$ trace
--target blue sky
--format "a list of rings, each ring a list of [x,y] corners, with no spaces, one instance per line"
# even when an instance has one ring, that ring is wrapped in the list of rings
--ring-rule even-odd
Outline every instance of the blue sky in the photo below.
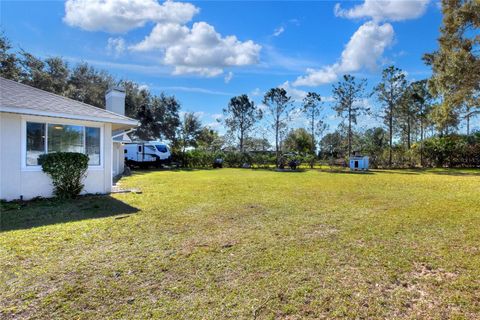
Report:
[[[121,78],[127,78],[147,86],[155,93],[163,92],[178,97],[184,111],[200,112],[204,124],[213,123],[232,96],[246,93],[259,103],[264,92],[272,87],[283,86],[293,97],[300,99],[305,91],[316,91],[326,98],[326,119],[333,129],[339,121],[328,108],[332,82],[345,71],[368,79],[369,89],[378,82],[382,67],[392,63],[406,71],[410,80],[419,80],[429,76],[430,70],[421,60],[423,53],[435,50],[441,18],[438,3],[432,0],[406,1],[350,1],[346,2],[324,1],[306,2],[302,1],[250,2],[238,1],[162,2],[154,0],[118,0],[98,1],[71,0],[67,1],[1,1],[1,27],[13,44],[39,56],[61,56],[74,64],[84,60]],[[360,121],[359,126],[369,126],[375,121],[367,117]],[[298,117],[291,125],[300,126],[303,120]],[[375,101],[371,98],[367,103],[374,105]]]

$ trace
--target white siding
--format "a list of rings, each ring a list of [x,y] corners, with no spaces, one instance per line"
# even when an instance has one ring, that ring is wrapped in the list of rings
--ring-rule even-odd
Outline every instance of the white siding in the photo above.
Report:
[[[52,187],[50,178],[38,168],[27,168],[23,165],[25,153],[25,131],[25,121],[70,123],[89,126],[89,125],[102,126],[103,157],[101,166],[93,168],[89,168],[85,182],[85,187],[83,193],[107,193],[111,192],[112,173],[111,172],[112,147],[111,136],[111,124],[101,124],[93,122],[78,121],[63,119],[28,116],[28,117],[16,114],[4,113],[0,113],[0,199],[11,200],[18,199],[22,196],[26,200],[39,196],[44,197],[52,197]]]

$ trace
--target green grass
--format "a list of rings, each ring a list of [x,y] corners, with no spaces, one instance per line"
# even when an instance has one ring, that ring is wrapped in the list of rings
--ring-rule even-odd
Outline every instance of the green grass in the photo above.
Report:
[[[0,241],[0,318],[133,319],[157,318],[162,319],[293,319],[344,318],[469,319],[480,318],[480,171],[471,170],[391,171],[376,171],[371,174],[353,174],[310,171],[296,173],[256,170],[223,169],[219,170],[139,172],[121,181],[125,187],[141,188],[142,194],[117,194],[110,197],[86,197],[70,202],[40,200],[21,205],[2,205]]]

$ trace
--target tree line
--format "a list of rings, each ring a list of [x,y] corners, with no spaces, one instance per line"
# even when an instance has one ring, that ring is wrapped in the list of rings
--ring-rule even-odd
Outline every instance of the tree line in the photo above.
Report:
[[[443,17],[438,50],[424,55],[423,59],[432,69],[432,78],[409,82],[404,71],[392,65],[383,70],[381,80],[367,93],[367,81],[346,73],[331,89],[332,109],[342,121],[334,131],[326,134],[327,125],[324,120],[327,109],[326,98],[315,92],[308,92],[301,101],[295,101],[284,88],[271,88],[263,96],[262,102],[259,106],[245,94],[232,97],[223,111],[226,134],[222,136],[216,131],[204,126],[195,113],[180,113],[180,101],[164,94],[154,95],[148,89],[130,80],[118,80],[105,71],[98,70],[84,62],[71,66],[60,57],[38,58],[23,50],[14,53],[6,36],[0,36],[0,76],[103,108],[105,108],[104,92],[113,85],[120,85],[126,88],[126,115],[139,120],[141,125],[134,134],[138,140],[169,140],[177,158],[186,165],[189,150],[196,149],[208,152],[237,152],[239,160],[245,153],[274,152],[274,157],[269,159],[279,166],[285,153],[295,152],[313,159],[344,160],[357,151],[370,156],[373,165],[385,167],[445,165],[480,166],[480,134],[470,132],[470,120],[480,112],[480,39],[475,35],[480,25],[480,4],[476,1],[442,0]],[[384,125],[363,130],[357,128],[359,120],[363,117],[381,121]],[[307,124],[305,128],[291,128],[292,114],[302,112]],[[459,123],[466,123],[466,135],[458,134]],[[375,101],[373,109],[366,101]]]

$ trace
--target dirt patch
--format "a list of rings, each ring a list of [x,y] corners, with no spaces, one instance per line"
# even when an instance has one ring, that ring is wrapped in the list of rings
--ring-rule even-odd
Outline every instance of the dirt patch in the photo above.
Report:
[[[434,269],[427,264],[423,263],[415,263],[415,269],[412,273],[412,277],[416,279],[433,279],[437,281],[443,281],[455,279],[458,275],[458,272],[449,272],[441,268]]]
[[[333,236],[339,233],[339,231],[337,228],[327,225],[323,224],[319,224],[314,226],[305,232],[303,237],[306,239],[310,239],[323,238]]]

